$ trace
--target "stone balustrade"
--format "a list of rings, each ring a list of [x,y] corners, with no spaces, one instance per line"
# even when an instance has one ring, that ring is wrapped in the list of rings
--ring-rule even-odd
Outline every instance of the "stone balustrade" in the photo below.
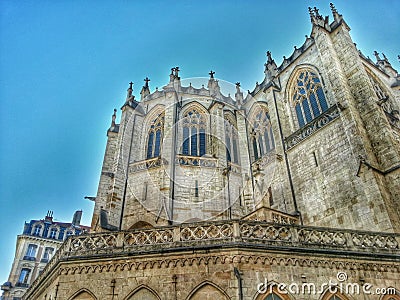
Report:
[[[202,156],[202,157],[184,155],[180,154],[179,153],[176,157],[176,164],[182,165],[185,166],[196,166],[213,168],[217,167],[217,159],[215,158]]]
[[[400,257],[400,234],[371,232],[314,227],[245,220],[232,220],[228,221],[202,222],[146,229],[139,229],[128,231],[106,232],[74,236],[70,236],[59,249],[38,278],[32,285],[31,289],[35,288],[40,280],[49,275],[58,263],[67,260],[76,260],[99,257],[115,257],[141,255],[163,249],[167,251],[177,251],[191,249],[202,249],[216,247],[244,247],[249,248],[253,247],[287,251],[330,252],[337,255],[346,255],[352,253],[364,253],[364,255],[382,256],[386,255]]]
[[[329,124],[340,116],[338,105],[334,104],[336,105],[331,106],[328,110],[324,112],[319,116],[314,119],[303,127],[299,129],[295,132],[289,136],[285,138],[285,149],[288,150],[292,148],[310,136],[323,127]]]

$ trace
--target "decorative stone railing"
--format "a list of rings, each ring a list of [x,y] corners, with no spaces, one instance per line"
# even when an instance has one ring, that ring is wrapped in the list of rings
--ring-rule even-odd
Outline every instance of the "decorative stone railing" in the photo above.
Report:
[[[265,154],[261,157],[256,160],[252,163],[252,168],[253,172],[254,172],[260,169],[264,169],[269,165],[274,162],[278,159],[275,149]]]
[[[186,166],[197,166],[204,167],[213,168],[217,167],[217,159],[215,158],[201,156],[203,157],[192,156],[182,155],[180,154],[176,156],[176,164],[178,164]]]
[[[340,114],[338,106],[336,105],[331,106],[328,110],[324,112],[319,116],[289,136],[285,138],[285,148],[287,151],[305,139],[310,136],[323,127],[327,125],[337,118],[338,118]]]
[[[241,220],[229,220],[231,221],[207,222],[200,222],[146,229],[138,229],[130,231],[124,231],[89,234],[69,237],[59,249],[38,278],[31,286],[33,290],[40,281],[49,276],[59,262],[100,257],[118,257],[140,255],[162,251],[174,251],[199,249],[239,247],[262,247],[276,251],[306,251],[316,253],[323,251],[343,255],[362,252],[364,256],[371,256],[375,257],[381,255],[400,259],[400,234],[371,232],[291,225]]]
[[[154,158],[148,159],[136,162],[130,163],[129,168],[129,172],[132,173],[140,171],[147,170],[152,168],[159,167],[168,163],[160,157],[156,157]]]

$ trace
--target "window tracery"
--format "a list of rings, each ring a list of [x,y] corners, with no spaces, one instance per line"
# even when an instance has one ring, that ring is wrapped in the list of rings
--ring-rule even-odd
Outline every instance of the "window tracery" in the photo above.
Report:
[[[266,109],[261,109],[256,115],[254,120],[252,123],[252,131],[251,135],[254,158],[256,160],[259,158],[275,149],[275,145],[270,117]]]
[[[328,104],[326,100],[325,95],[322,88],[321,80],[315,72],[306,69],[299,72],[296,78],[296,83],[293,87],[292,94],[292,99],[296,114],[298,122],[300,128],[306,124],[310,122],[315,118],[328,109]]]
[[[182,154],[186,155],[195,156],[202,156],[206,154],[206,129],[207,125],[206,118],[205,114],[203,114],[196,108],[194,108],[185,113],[182,120],[183,128],[183,135]]]
[[[160,156],[164,127],[165,114],[163,113],[156,117],[151,124],[148,133],[146,159],[148,159]]]
[[[235,125],[232,121],[227,118],[225,120],[225,134],[226,152],[227,160],[228,162],[232,162],[236,164],[238,164],[239,160],[238,147],[238,134],[237,129]]]

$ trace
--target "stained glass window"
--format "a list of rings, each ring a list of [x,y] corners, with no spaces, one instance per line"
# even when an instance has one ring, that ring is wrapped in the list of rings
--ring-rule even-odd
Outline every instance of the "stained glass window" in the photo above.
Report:
[[[148,159],[160,156],[161,151],[161,147],[163,135],[164,125],[164,113],[162,113],[155,119],[153,121],[150,125],[150,128],[148,132],[147,151],[146,158]]]
[[[309,70],[304,70],[298,75],[296,83],[294,87],[294,94],[292,98],[299,126],[302,127],[306,124],[310,122],[315,118],[328,109],[328,105],[323,91],[321,82],[317,74]]]
[[[238,143],[238,135],[236,127],[231,120],[225,119],[225,138],[226,150],[227,160],[230,162],[236,163],[236,165],[239,161],[238,152],[237,141]]]
[[[261,109],[257,115],[252,123],[253,127],[251,133],[253,147],[254,157],[255,161],[256,160],[265,154],[267,154],[275,149],[275,145],[272,128],[271,124],[270,117],[266,109]]]
[[[206,140],[206,119],[205,115],[201,113],[195,108],[184,114],[182,121],[183,125],[183,135],[182,154],[186,155],[195,156],[202,156],[206,154],[207,143]]]

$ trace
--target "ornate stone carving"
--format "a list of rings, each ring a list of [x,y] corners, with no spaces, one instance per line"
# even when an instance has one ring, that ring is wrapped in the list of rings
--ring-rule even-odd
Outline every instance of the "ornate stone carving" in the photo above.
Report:
[[[285,138],[285,147],[287,151],[323,127],[330,123],[334,120],[338,118],[340,113],[337,105],[333,105],[326,111],[306,125],[295,132],[289,136]]]

